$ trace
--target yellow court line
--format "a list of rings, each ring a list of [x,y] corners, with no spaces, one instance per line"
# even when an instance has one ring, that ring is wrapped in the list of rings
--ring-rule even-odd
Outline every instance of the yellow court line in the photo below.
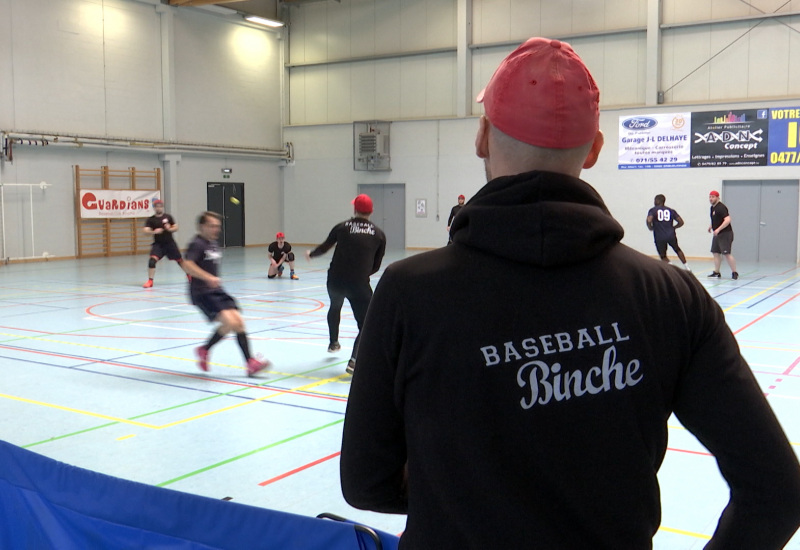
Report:
[[[763,290],[723,310],[725,312],[727,312],[763,294],[776,287],[794,279],[800,277],[800,274],[799,274],[774,284],[774,285]]]
[[[248,401],[240,403],[173,422],[165,424],[159,425],[150,424],[102,414],[29,399],[5,394],[0,394],[0,398],[5,398],[17,401],[80,414],[88,416],[146,428],[158,430],[176,426],[182,424],[195,420],[231,410],[257,402],[263,401],[270,398],[293,393],[299,391],[304,391],[310,388],[334,381],[349,375],[342,374],[331,378],[326,379],[310,384],[289,390],[279,391]]]
[[[702,539],[710,540],[711,536],[703,534],[682,530],[661,526],[658,531],[663,531],[677,534],[689,536]]]
[[[0,398],[5,398],[26,403],[37,405],[80,414],[98,418],[136,426],[154,429],[158,429],[158,426],[154,425],[112,416],[82,410],[29,399],[5,394],[0,394]]]

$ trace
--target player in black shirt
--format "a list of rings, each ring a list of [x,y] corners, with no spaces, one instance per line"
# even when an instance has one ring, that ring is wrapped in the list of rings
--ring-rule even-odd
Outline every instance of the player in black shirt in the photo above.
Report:
[[[666,254],[668,245],[673,249],[686,269],[690,271],[685,255],[678,245],[677,238],[675,230],[683,226],[684,222],[675,210],[665,206],[665,196],[659,193],[654,200],[654,207],[649,210],[646,220],[648,228],[653,232],[656,249],[661,259],[666,262],[670,262]]]
[[[196,349],[200,369],[208,372],[208,357],[210,348],[221,340],[230,332],[234,332],[245,359],[248,377],[270,366],[269,362],[251,357],[248,339],[244,322],[241,316],[237,302],[222,289],[218,271],[222,255],[216,240],[221,229],[221,216],[213,212],[203,212],[198,219],[199,232],[190,243],[185,257],[184,268],[191,277],[189,290],[192,303],[198,307],[210,321],[220,323],[208,341]]]
[[[720,200],[720,195],[718,191],[712,190],[709,195],[711,224],[707,231],[713,234],[711,249],[714,259],[714,271],[707,277],[714,278],[720,278],[721,259],[723,255],[732,271],[732,279],[737,280],[739,276],[737,271],[735,259],[731,253],[734,237],[734,233],[732,229],[731,220],[727,207]]]
[[[284,263],[288,263],[290,267],[290,279],[295,280],[300,279],[295,273],[294,263],[295,259],[291,244],[285,241],[285,236],[283,232],[279,232],[275,235],[277,240],[271,243],[268,248],[270,263],[268,270],[268,278],[282,277],[284,269]]]
[[[320,256],[336,245],[328,273],[327,288],[331,302],[327,317],[330,340],[328,352],[332,353],[338,351],[341,347],[338,341],[340,314],[345,298],[350,302],[359,331],[353,346],[352,354],[346,370],[352,375],[355,366],[361,329],[373,292],[368,278],[379,270],[385,252],[386,240],[384,232],[369,220],[374,204],[368,195],[360,194],[352,202],[354,206],[354,217],[338,224],[332,229],[326,241],[312,250],[305,251],[308,258]]]
[[[153,199],[152,204],[156,213],[147,219],[143,228],[144,233],[153,235],[153,242],[151,248],[148,266],[148,280],[143,284],[143,288],[151,288],[153,284],[153,279],[157,262],[166,255],[169,259],[177,262],[183,270],[181,254],[172,234],[178,230],[178,226],[173,217],[165,212],[163,200],[159,199]]]
[[[447,224],[448,238],[448,245],[452,243],[452,239],[449,234],[452,223],[455,217],[458,213],[464,206],[465,202],[465,197],[463,194],[458,196],[457,200],[458,204],[452,207],[448,220]]]

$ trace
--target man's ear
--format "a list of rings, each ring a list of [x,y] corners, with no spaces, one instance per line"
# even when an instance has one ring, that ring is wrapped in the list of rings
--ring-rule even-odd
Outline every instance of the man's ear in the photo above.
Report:
[[[476,155],[480,158],[485,159],[489,157],[489,137],[490,123],[484,114],[480,116],[479,123],[479,128],[476,137],[475,145],[476,149]]]
[[[584,162],[583,167],[584,169],[588,169],[594,166],[598,159],[601,150],[604,144],[604,137],[602,131],[598,130],[598,131],[594,139],[590,150]]]

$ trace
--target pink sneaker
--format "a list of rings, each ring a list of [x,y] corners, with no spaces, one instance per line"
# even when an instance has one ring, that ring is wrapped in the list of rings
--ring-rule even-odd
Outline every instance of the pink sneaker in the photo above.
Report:
[[[195,349],[199,361],[198,365],[201,370],[207,372],[209,369],[207,362],[209,353],[209,350],[202,346]]]
[[[252,358],[252,357],[248,360],[247,367],[248,376],[251,377],[257,373],[263,370],[268,369],[271,365],[268,360],[263,360],[260,358]]]

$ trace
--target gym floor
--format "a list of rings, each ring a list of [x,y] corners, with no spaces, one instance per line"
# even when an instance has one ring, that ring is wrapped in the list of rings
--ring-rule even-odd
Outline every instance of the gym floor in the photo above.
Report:
[[[297,280],[266,278],[266,248],[227,249],[222,268],[223,285],[242,305],[254,354],[262,354],[274,364],[273,369],[248,379],[236,340],[229,337],[212,349],[208,374],[198,370],[193,349],[208,338],[212,327],[188,301],[185,276],[173,262],[159,261],[153,289],[143,289],[147,258],[142,256],[11,264],[0,267],[0,438],[62,462],[119,477],[201,495],[312,516],[328,511],[396,534],[402,531],[405,518],[359,511],[346,505],[339,490],[338,459],[342,426],[350,379],[344,370],[357,329],[347,302],[342,313],[340,353],[328,355],[326,273],[331,254],[307,263],[298,245]],[[739,265],[739,281],[706,279],[711,261],[690,261],[700,280],[720,304],[744,354],[795,448],[800,442],[800,266]],[[712,456],[674,418],[669,421],[669,450],[660,474],[664,518],[653,547],[665,550],[701,549],[710,537],[729,495]],[[388,253],[383,266],[412,252]],[[786,548],[800,550],[799,534]]]

